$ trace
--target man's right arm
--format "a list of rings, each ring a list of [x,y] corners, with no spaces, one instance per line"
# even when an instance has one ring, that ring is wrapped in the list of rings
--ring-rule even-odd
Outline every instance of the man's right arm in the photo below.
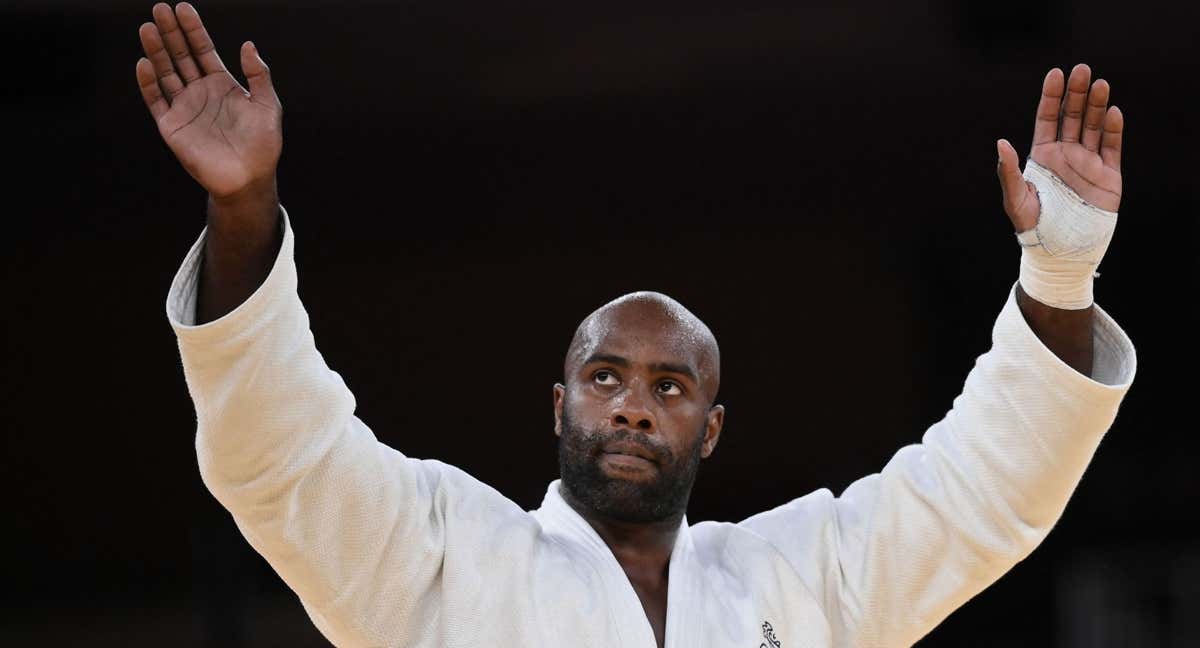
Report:
[[[486,577],[500,583],[529,556],[537,525],[517,506],[460,471],[438,462],[413,460],[378,442],[371,430],[354,414],[356,400],[339,375],[328,367],[315,345],[307,314],[298,296],[292,226],[275,193],[275,171],[281,149],[280,106],[265,65],[252,44],[244,44],[240,53],[250,92],[243,89],[222,64],[194,8],[182,2],[175,10],[164,4],[154,6],[154,22],[141,25],[140,34],[147,56],[137,63],[137,77],[144,98],[163,138],[187,170],[209,193],[208,225],[186,257],[171,286],[167,306],[197,418],[196,450],[203,483],[233,516],[244,536],[299,596],[316,625],[337,645],[411,645],[428,639],[422,633],[437,625],[445,600],[462,600],[466,592],[443,585]],[[493,562],[494,573],[484,573],[471,561],[444,559],[450,550],[464,556],[480,555],[502,543],[509,559]],[[503,524],[511,531],[498,541],[493,530]]]
[[[279,253],[283,235],[279,216],[280,208],[273,177],[268,186],[261,189],[255,189],[231,198],[219,199],[210,195],[208,201],[207,234],[196,309],[196,323],[201,324],[215,320],[225,315],[242,303],[262,284]]]
[[[467,515],[459,504],[478,488],[463,474],[443,465],[408,458],[378,442],[371,430],[354,413],[356,400],[340,376],[326,365],[314,342],[307,314],[298,296],[293,231],[286,212],[282,212],[280,251],[262,282],[249,297],[224,316],[202,324],[192,324],[208,233],[204,232],[183,261],[169,292],[167,311],[176,334],[188,389],[197,411],[196,451],[201,478],[214,497],[230,512],[244,536],[300,598],[316,625],[337,645],[389,645],[428,622],[424,614],[442,601],[446,543],[487,537],[483,530],[472,533],[459,521],[472,520],[481,525],[491,518],[489,510]],[[491,498],[473,497],[486,506]]]

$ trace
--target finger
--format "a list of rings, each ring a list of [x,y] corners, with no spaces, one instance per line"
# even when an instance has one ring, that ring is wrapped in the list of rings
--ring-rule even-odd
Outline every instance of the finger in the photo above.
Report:
[[[1105,113],[1103,124],[1103,129],[1100,147],[1100,154],[1104,165],[1119,172],[1120,168],[1121,151],[1123,134],[1123,114],[1117,106],[1111,106]]]
[[[191,83],[201,77],[197,64],[192,58],[190,51],[173,10],[166,3],[158,3],[152,8],[152,13],[161,38],[170,57],[179,75],[185,83]]]
[[[246,77],[252,101],[268,104],[274,107],[279,107],[280,103],[274,89],[269,69],[261,57],[256,47],[250,40],[243,44],[240,52],[242,71]]]
[[[153,65],[148,59],[143,57],[138,60],[135,71],[142,96],[152,116],[156,121],[169,111],[169,106],[158,83]]]
[[[1085,148],[1093,152],[1098,152],[1100,144],[1104,115],[1106,114],[1107,104],[1110,94],[1110,88],[1106,80],[1100,79],[1093,83],[1087,99],[1087,108],[1084,116],[1082,142]]]
[[[1059,113],[1065,86],[1063,72],[1058,68],[1053,68],[1048,72],[1043,81],[1042,91],[1036,114],[1033,141],[1033,146],[1053,142],[1057,140]]]
[[[176,16],[195,60],[204,74],[209,74],[227,71],[216,51],[214,44],[194,7],[185,1],[176,6]]]
[[[1004,208],[1017,231],[1025,231],[1036,225],[1036,212],[1033,213],[1033,222],[1026,222],[1024,206],[1029,197],[1029,193],[1026,182],[1021,173],[1019,166],[1019,159],[1015,149],[1006,139],[999,139],[997,143],[997,152],[998,156],[997,173],[1002,191]]]
[[[1090,68],[1085,64],[1080,63],[1074,67],[1067,82],[1067,91],[1062,106],[1061,141],[1070,143],[1079,141],[1081,128],[1091,74]]]
[[[146,55],[151,63],[157,79],[168,102],[184,90],[184,83],[177,75],[169,56],[164,47],[158,28],[152,23],[143,23],[139,30],[139,35]]]

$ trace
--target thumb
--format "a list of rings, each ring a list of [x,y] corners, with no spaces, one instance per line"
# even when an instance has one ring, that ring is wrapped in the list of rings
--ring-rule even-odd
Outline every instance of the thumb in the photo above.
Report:
[[[261,57],[255,45],[251,41],[247,41],[241,46],[240,57],[242,70],[247,80],[252,101],[276,107],[281,106],[273,86],[269,68]]]
[[[1028,204],[1031,199],[1036,202],[1036,197],[1030,197],[1031,192],[1020,170],[1018,156],[1011,143],[1004,139],[999,139],[996,144],[998,157],[997,172],[1003,196],[1004,209],[1018,232],[1025,231],[1037,225],[1037,206]]]

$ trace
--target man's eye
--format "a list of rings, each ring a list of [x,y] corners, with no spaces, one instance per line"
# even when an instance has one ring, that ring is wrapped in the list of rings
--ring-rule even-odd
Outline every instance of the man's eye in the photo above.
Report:
[[[678,395],[682,393],[682,391],[678,384],[671,381],[664,381],[659,384],[659,393],[665,395]]]
[[[594,381],[598,384],[608,386],[613,386],[618,384],[619,382],[615,375],[611,372],[602,370],[594,373]]]

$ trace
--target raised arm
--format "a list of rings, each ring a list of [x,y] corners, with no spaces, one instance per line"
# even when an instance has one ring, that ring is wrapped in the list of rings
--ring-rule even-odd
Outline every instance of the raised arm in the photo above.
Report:
[[[838,646],[909,646],[1030,553],[1051,531],[1115,415],[1135,372],[1134,348],[1116,323],[1092,302],[1092,276],[1112,235],[1120,193],[1119,154],[1122,121],[1118,110],[1106,107],[1109,86],[1101,80],[1089,88],[1087,66],[1076,66],[1064,101],[1062,72],[1052,69],[1043,85],[1032,154],[1023,179],[1012,147],[1004,139],[997,143],[1005,207],[1017,231],[1022,253],[1020,277],[993,327],[992,349],[978,358],[951,410],[914,444],[901,448],[880,472],[855,481],[838,497],[823,489],[742,522],[778,547],[825,605]]]
[[[355,415],[355,397],[317,350],[304,306],[298,297],[292,224],[275,196],[275,171],[281,148],[280,107],[264,63],[251,43],[242,46],[241,59],[250,90],[246,92],[224,68],[194,8],[183,2],[174,9],[162,3],[153,8],[154,21],[139,29],[147,57],[137,63],[137,79],[161,134],[188,172],[209,191],[208,226],[184,259],[168,294],[167,312],[178,339],[185,377],[197,412],[196,452],[203,483],[232,515],[244,536],[298,595],[315,624],[334,644],[346,646],[415,645],[434,640],[431,633],[444,626],[455,633],[470,625],[443,617],[446,610],[471,612],[496,606],[491,597],[520,600],[506,588],[512,573],[527,573],[537,524],[512,503],[460,471],[437,462],[413,460],[378,442],[371,430]],[[446,583],[472,583],[486,576],[491,580],[486,595],[471,587],[445,587]],[[499,550],[507,557],[485,569],[476,565]]]
[[[228,72],[196,10],[189,3],[180,3],[175,10],[163,2],[152,7],[154,22],[144,23],[138,31],[146,56],[137,62],[136,75],[143,97],[163,139],[190,175],[209,192],[207,237],[196,317],[198,324],[223,316],[245,300],[264,280],[277,254],[281,240],[275,175],[282,147],[281,104],[273,87],[269,70],[251,41],[241,45],[240,62],[247,81],[249,92]]]

